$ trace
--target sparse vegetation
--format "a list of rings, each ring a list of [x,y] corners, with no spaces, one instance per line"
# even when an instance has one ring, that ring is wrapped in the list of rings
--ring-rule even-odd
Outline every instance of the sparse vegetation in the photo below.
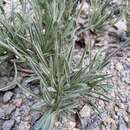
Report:
[[[105,94],[109,87],[109,85],[104,84],[103,81],[111,77],[111,76],[102,73],[103,68],[109,63],[110,56],[106,57],[102,52],[96,54],[90,58],[88,52],[90,52],[86,46],[84,51],[78,62],[75,63],[74,54],[76,35],[82,32],[90,29],[94,29],[99,30],[105,26],[114,22],[119,16],[115,19],[114,10],[110,4],[108,0],[92,0],[86,24],[85,23],[84,28],[79,29],[76,25],[76,19],[80,14],[80,9],[77,13],[76,8],[76,4],[77,4],[75,0],[63,0],[61,3],[61,0],[33,0],[28,2],[32,8],[27,14],[26,1],[20,1],[22,9],[21,12],[16,12],[12,9],[12,15],[8,19],[5,17],[0,19],[0,44],[1,48],[0,54],[3,53],[3,46],[9,52],[13,52],[15,61],[21,61],[27,64],[33,72],[26,81],[26,83],[29,83],[36,79],[40,85],[40,90],[41,94],[37,95],[23,86],[17,80],[17,85],[24,91],[35,97],[40,103],[40,106],[34,105],[34,109],[40,111],[44,113],[42,118],[38,121],[34,127],[34,130],[39,130],[40,128],[43,130],[52,130],[54,126],[55,121],[61,116],[71,112],[75,113],[77,109],[80,104],[79,99],[81,99],[90,105],[94,109],[98,111],[97,106],[95,106],[94,101],[100,97],[100,100],[111,101]],[[17,66],[15,62],[15,71],[17,76]],[[85,63],[88,58],[89,63]]]

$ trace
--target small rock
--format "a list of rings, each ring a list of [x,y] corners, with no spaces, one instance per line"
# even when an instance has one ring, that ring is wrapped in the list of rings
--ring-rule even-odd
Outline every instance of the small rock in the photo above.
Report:
[[[69,122],[70,128],[74,128],[76,125],[76,123],[71,121]]]
[[[83,11],[85,14],[88,13],[89,9],[89,4],[88,3],[84,1],[83,7],[81,4],[78,5],[77,9],[78,11],[81,7],[82,6],[82,10],[80,11]]]
[[[19,125],[19,126],[18,130],[30,130],[30,126],[31,127],[29,123],[28,122],[24,122],[22,121]]]
[[[128,127],[130,130],[130,119],[128,122]]]
[[[130,78],[128,77],[126,77],[124,81],[124,82],[130,86]]]
[[[39,88],[35,87],[33,90],[35,94],[39,94],[40,92]]]
[[[130,93],[128,93],[128,95],[127,100],[130,101]],[[129,102],[128,101],[128,103],[129,103]]]
[[[115,25],[118,29],[119,32],[122,32],[127,31],[127,25],[126,20],[122,19],[123,20],[119,20]]]
[[[128,130],[128,129],[125,122],[122,118],[120,118],[119,123],[119,130]]]
[[[123,103],[119,103],[119,108],[124,109],[125,109],[125,107]]]
[[[123,66],[120,62],[116,64],[116,69],[119,71],[123,70]]]
[[[82,118],[86,117],[90,117],[91,111],[90,107],[87,105],[85,105],[80,112],[80,114]]]
[[[128,101],[128,110],[127,110],[130,115],[130,101]]]
[[[122,4],[122,0],[113,0],[113,3],[117,3],[115,4],[120,5]]]
[[[3,102],[5,103],[9,102],[12,98],[13,97],[13,93],[10,91],[9,91],[5,93],[3,97]]]
[[[123,57],[123,53],[119,52],[115,55],[118,57]]]
[[[23,120],[26,121],[30,122],[31,120],[31,116],[29,115],[27,116],[25,116]]]
[[[6,115],[10,115],[11,113],[15,111],[16,107],[14,105],[10,104],[11,105],[7,105],[3,106],[3,108],[5,112]]]
[[[94,130],[100,130],[100,128],[98,127],[96,128],[92,129]]]
[[[78,130],[80,129],[74,128],[71,130]]]
[[[21,116],[20,109],[17,108],[14,114],[15,117],[20,116]]]
[[[130,58],[127,58],[127,60],[130,64]]]
[[[1,107],[0,109],[0,119],[3,119],[5,116],[5,112]]]
[[[102,125],[101,128],[101,130],[106,130],[105,126]]]
[[[40,120],[41,114],[39,112],[36,112],[32,114],[32,124],[34,124],[39,118]]]
[[[3,129],[1,130],[11,130],[13,127],[15,123],[15,121],[13,120],[7,120],[9,121],[5,121],[3,125]]]
[[[21,107],[23,101],[22,98],[18,98],[20,99],[16,99],[15,98],[14,103],[16,107]]]
[[[119,126],[119,130],[128,130],[127,126],[125,125],[127,124],[120,124]]]
[[[19,116],[15,117],[15,119],[16,123],[20,123],[21,119],[21,116]]]
[[[30,107],[25,105],[24,105],[20,108],[20,112],[24,115],[28,115],[30,111]]]

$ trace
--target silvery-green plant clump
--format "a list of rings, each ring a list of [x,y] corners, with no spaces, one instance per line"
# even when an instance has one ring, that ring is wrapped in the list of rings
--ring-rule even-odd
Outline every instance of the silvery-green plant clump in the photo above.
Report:
[[[90,0],[88,11],[87,10],[86,16],[84,14],[84,17],[86,17],[87,18],[84,18],[86,20],[85,24],[83,26],[84,29],[82,30],[79,31],[81,32],[86,30],[90,30],[89,29],[94,32],[103,32],[106,26],[113,26],[120,17],[121,12],[120,11],[120,7],[116,7],[116,6],[117,5],[113,4],[113,0]]]
[[[65,115],[68,113],[75,113],[80,104],[79,100],[83,100],[96,110],[97,106],[95,106],[93,101],[97,99],[106,100],[104,101],[110,100],[104,93],[108,90],[109,86],[103,83],[103,81],[111,77],[102,73],[102,69],[108,64],[110,57],[107,57],[101,53],[98,53],[94,56],[90,58],[88,52],[90,52],[86,47],[82,55],[77,63],[74,62],[74,53],[77,30],[79,30],[76,25],[76,20],[81,13],[76,11],[76,6],[77,2],[74,0],[63,0],[61,3],[61,0],[33,0],[29,1],[25,0],[20,0],[21,6],[21,12],[16,12],[12,9],[12,14],[9,19],[5,17],[0,19],[0,46],[6,48],[7,50],[15,55],[15,61],[19,60],[25,63],[32,69],[33,73],[26,81],[25,86],[17,81],[17,85],[24,91],[35,97],[38,101],[38,104],[33,105],[33,109],[40,111],[44,113],[42,118],[37,122],[33,129],[36,130],[52,130],[54,126],[55,121],[61,116]],[[112,14],[103,14],[106,13],[102,10],[105,8],[105,12],[107,7],[101,2],[100,2],[102,9],[98,9],[99,14],[95,16],[93,13],[88,22],[93,26],[99,29]],[[40,85],[40,95],[35,94],[31,91],[26,88],[26,84],[37,80]],[[16,63],[14,63],[15,69],[15,77],[17,74],[17,68]],[[84,65],[84,61],[89,57],[89,62]],[[89,25],[85,27],[85,30],[91,29]],[[28,3],[31,8],[29,12],[27,7]],[[85,31],[83,29],[81,32]]]

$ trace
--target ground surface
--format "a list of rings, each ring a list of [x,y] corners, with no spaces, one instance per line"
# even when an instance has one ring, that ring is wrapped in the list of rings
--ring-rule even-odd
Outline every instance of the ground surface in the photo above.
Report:
[[[100,117],[98,116],[86,105],[82,108],[80,112],[80,116],[82,117],[82,124],[86,129],[87,130],[129,130],[130,128],[130,73],[130,46],[127,46],[123,48],[111,59],[111,62],[104,71],[106,73],[113,75],[112,79],[107,81],[109,82],[108,83],[113,85],[113,90],[109,93],[108,97],[110,95],[114,97],[115,101],[113,104],[113,102],[107,103],[102,101],[96,102],[103,111],[100,115]],[[31,96],[23,94],[23,92],[17,87],[12,85],[12,89],[2,92],[0,92],[0,130],[32,130],[32,127],[35,122],[41,117],[41,113],[39,112],[32,112],[31,109],[34,103],[36,102]],[[117,48],[122,44],[125,33],[124,30],[116,30],[112,29],[112,31],[108,32],[107,33],[104,39],[101,38],[101,41],[95,44],[94,50],[105,49],[107,54],[110,54]],[[12,81],[13,77],[9,72],[11,72],[13,68],[12,68],[6,63],[4,63],[4,64],[0,66],[0,88],[2,88],[2,86],[7,85],[9,81]],[[63,121],[59,122],[56,123],[56,130],[78,130],[78,128],[75,128],[76,124],[75,120],[72,119],[72,120],[64,118]],[[34,85],[30,87],[28,88],[31,88],[35,93],[39,93],[38,87]],[[83,50],[79,49],[78,49],[79,54]],[[113,36],[109,34],[111,34],[116,34]]]

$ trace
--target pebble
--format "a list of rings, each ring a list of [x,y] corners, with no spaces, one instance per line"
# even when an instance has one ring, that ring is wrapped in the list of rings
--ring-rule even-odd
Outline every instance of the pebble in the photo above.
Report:
[[[101,130],[106,130],[105,126],[102,125],[101,128]]]
[[[74,128],[71,130],[78,130],[80,129]]]
[[[84,117],[90,117],[91,111],[90,107],[87,105],[85,105],[80,112],[80,116],[83,118]]]
[[[5,112],[1,107],[0,109],[0,119],[3,119],[5,116]]]
[[[11,104],[10,105],[6,105],[4,109],[6,114],[6,115],[10,115],[11,113],[15,111],[16,108],[17,107]]]
[[[118,21],[115,25],[118,29],[119,32],[126,32],[127,31],[127,27],[126,20],[124,19],[120,19],[122,20],[118,20]]]
[[[130,58],[127,58],[127,60],[130,64]]]
[[[22,98],[18,98],[20,99],[16,99],[15,98],[14,103],[16,107],[21,107],[23,101]]]
[[[125,123],[121,124],[119,124],[119,130],[128,130],[128,129]]]
[[[19,116],[15,117],[15,119],[16,123],[20,123],[21,119],[21,116]]]
[[[36,86],[33,90],[33,91],[35,94],[39,94],[40,92],[40,91]]]
[[[130,101],[128,101],[128,110],[127,110],[130,115]]]
[[[120,62],[116,64],[116,69],[119,71],[123,70],[123,66],[122,63],[121,64]]]
[[[73,129],[76,125],[76,123],[71,121],[69,121],[70,128],[72,128]]]
[[[123,103],[118,103],[119,107],[119,108],[124,109],[125,109],[125,107]]]
[[[21,116],[20,109],[17,108],[14,114],[15,117],[20,116]]]
[[[3,102],[5,103],[9,102],[12,98],[13,97],[13,93],[10,91],[9,91],[5,93],[3,97]]]
[[[115,55],[118,57],[123,57],[123,53],[120,52]]]
[[[127,124],[128,124],[128,128],[130,129],[130,119]]]
[[[42,115],[38,112],[36,112],[32,114],[32,124],[34,124],[41,116]]]
[[[15,122],[14,120],[9,120],[4,122],[2,127],[3,129],[1,130],[12,130],[13,126],[14,126]]]
[[[21,106],[20,110],[21,114],[26,115],[28,115],[30,111],[30,107],[25,105],[24,105],[22,106]]]
[[[30,126],[31,127],[29,123],[27,122],[20,121],[22,122],[19,124],[18,130],[30,130]]]

